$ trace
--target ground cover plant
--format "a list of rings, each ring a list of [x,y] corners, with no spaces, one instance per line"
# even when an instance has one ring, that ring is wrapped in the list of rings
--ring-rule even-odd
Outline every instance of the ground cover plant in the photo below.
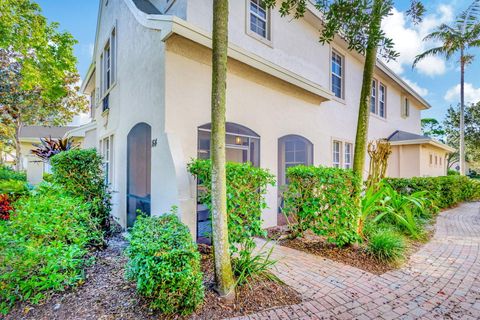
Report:
[[[89,204],[83,202],[82,199],[73,197],[60,187],[51,185],[42,185],[32,192],[30,196],[19,199],[15,204],[15,209],[8,221],[0,222],[0,312],[6,314],[13,304],[18,301],[28,301],[36,303],[43,299],[51,290],[58,291],[75,284],[83,278],[83,269],[86,263],[85,256],[88,251],[89,244],[99,239],[101,235],[89,213]]]
[[[26,176],[25,172],[19,172],[15,171],[11,168],[4,165],[0,165],[0,181],[3,180],[15,180],[26,181]]]

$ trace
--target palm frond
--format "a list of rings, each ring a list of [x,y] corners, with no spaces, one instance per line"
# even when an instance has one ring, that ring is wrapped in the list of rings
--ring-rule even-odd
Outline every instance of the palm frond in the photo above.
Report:
[[[443,55],[441,56],[449,57],[451,56],[447,51],[445,47],[441,46],[443,47],[438,47],[432,48],[416,56],[413,63],[413,68],[422,60],[430,56]]]

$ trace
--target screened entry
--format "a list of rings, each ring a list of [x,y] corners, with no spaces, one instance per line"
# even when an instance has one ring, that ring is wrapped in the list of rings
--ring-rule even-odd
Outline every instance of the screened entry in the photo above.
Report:
[[[151,126],[145,123],[139,123],[132,128],[127,137],[127,228],[133,227],[139,211],[146,215],[150,215],[151,192]]]
[[[285,216],[281,211],[283,207],[283,190],[288,181],[286,174],[288,168],[300,165],[313,165],[313,144],[307,139],[301,136],[295,135],[288,135],[279,139],[278,150],[278,205],[279,209],[277,219],[277,225],[283,225],[287,223]]]
[[[255,166],[259,166],[260,158],[260,137],[253,131],[243,126],[236,124],[226,122],[226,158],[227,162],[245,163],[250,162]],[[198,181],[197,190],[197,242],[202,243],[210,243],[211,225],[210,213],[207,207],[199,202],[201,196],[205,189],[202,185],[202,181]],[[210,145],[211,123],[198,127],[198,159],[210,159]]]

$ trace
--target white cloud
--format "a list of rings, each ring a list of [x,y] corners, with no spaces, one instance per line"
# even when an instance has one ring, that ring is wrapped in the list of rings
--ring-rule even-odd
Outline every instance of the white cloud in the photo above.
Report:
[[[428,49],[438,45],[438,43],[428,42],[424,42],[423,38],[437,27],[440,23],[448,23],[452,21],[454,17],[453,7],[449,5],[439,5],[436,12],[428,15],[417,25],[413,25],[409,20],[405,13],[394,9],[391,15],[383,20],[382,27],[388,37],[394,39],[395,49],[401,56],[395,61],[391,61],[387,63],[390,68],[397,73],[403,73],[406,68],[411,68],[413,62],[416,56]],[[429,57],[418,63],[416,67],[420,73],[430,76],[440,75],[446,73],[446,63],[441,57]]]
[[[412,81],[406,78],[403,78],[404,81],[413,89],[419,94],[422,96],[427,96],[429,92],[428,89],[422,87],[415,82]]]
[[[470,83],[465,83],[465,103],[476,103],[480,101],[480,88],[476,88]],[[444,97],[444,99],[448,102],[460,103],[460,84],[458,84],[447,91]]]

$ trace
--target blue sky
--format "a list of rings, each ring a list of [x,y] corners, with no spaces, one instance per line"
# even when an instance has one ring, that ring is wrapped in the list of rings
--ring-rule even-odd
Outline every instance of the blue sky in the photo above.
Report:
[[[390,67],[399,74],[430,102],[433,108],[423,113],[423,117],[433,117],[442,120],[448,106],[457,104],[459,94],[458,85],[460,76],[456,59],[447,62],[440,59],[428,59],[412,71],[411,64],[414,57],[425,49],[434,45],[422,42],[423,37],[441,22],[451,23],[456,15],[470,4],[472,0],[424,0],[427,11],[423,22],[419,25],[412,25],[404,14],[408,6],[409,0],[396,0],[398,5],[393,15],[384,20],[384,29],[394,40],[397,50],[401,55],[397,61],[389,63]],[[79,42],[75,48],[75,53],[78,58],[78,70],[83,78],[91,61],[95,34],[98,5],[98,0],[37,0],[43,10],[44,15],[51,21],[60,22],[60,29],[69,31]],[[466,98],[472,102],[480,101],[480,50],[476,50],[472,52],[477,54],[477,60],[467,69],[466,80]]]

